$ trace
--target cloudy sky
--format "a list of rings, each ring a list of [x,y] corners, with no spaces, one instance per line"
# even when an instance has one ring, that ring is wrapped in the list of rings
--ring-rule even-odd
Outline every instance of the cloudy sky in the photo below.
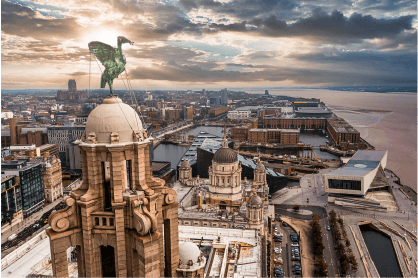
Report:
[[[76,79],[78,88],[89,88],[93,89],[99,88],[100,68],[94,57],[89,54],[88,41],[101,41],[116,47],[117,36],[124,36],[134,42],[133,46],[124,43],[123,51],[127,59],[127,70],[133,87],[139,89],[166,89],[179,88],[190,89],[232,87],[324,86],[331,85],[411,85],[417,82],[417,10],[416,1],[402,0],[324,0],[320,1],[306,0],[182,0],[178,1],[90,0],[1,0],[1,27],[2,89],[41,88],[66,88],[68,79]],[[123,89],[124,85],[120,77],[115,83],[115,89]]]

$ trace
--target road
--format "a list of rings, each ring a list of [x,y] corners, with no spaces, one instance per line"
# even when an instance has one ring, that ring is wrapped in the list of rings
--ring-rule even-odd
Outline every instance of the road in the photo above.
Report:
[[[325,248],[324,251],[324,256],[326,261],[328,265],[328,277],[336,277],[337,269],[337,259],[334,244],[332,237],[332,233],[325,228],[330,225],[329,218],[322,218],[324,219],[320,219],[320,223],[321,227],[323,243]]]
[[[51,203],[46,206],[41,210],[24,219],[19,225],[19,227],[14,226],[12,229],[5,232],[1,234],[1,242],[2,244],[7,241],[8,237],[13,234],[17,234],[22,231],[25,227],[27,227],[32,224],[41,217],[44,213],[53,208],[63,200],[62,196],[61,198],[56,199],[53,203]]]

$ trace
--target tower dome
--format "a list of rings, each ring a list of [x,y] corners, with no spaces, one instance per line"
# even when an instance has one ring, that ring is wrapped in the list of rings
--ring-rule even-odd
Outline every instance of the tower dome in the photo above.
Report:
[[[225,136],[222,142],[222,147],[216,151],[214,157],[213,156],[213,161],[217,163],[234,163],[238,162],[238,157],[236,153],[231,149],[229,148],[228,143],[226,136]]]
[[[198,258],[201,256],[201,252],[195,243],[191,242],[179,242],[179,259],[181,260],[182,264],[186,265],[188,264],[191,259],[193,263],[193,264],[198,262]]]
[[[266,171],[266,170],[265,166],[260,162],[262,161],[259,161],[255,169],[259,171]]]
[[[253,194],[255,195],[252,195],[249,199],[248,203],[251,205],[257,205],[255,206],[262,205],[262,200],[257,194]]]
[[[106,144],[111,144],[111,133],[118,134],[119,138],[119,143],[133,142],[134,131],[142,133],[143,131],[142,123],[138,115],[134,109],[128,105],[122,102],[122,100],[116,96],[114,96],[104,99],[103,103],[94,109],[90,114],[87,120],[85,131],[86,136],[94,132],[96,136],[97,143]]]

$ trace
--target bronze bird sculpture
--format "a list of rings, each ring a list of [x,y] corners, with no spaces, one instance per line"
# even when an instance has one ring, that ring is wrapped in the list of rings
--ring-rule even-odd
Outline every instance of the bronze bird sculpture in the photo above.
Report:
[[[101,88],[105,88],[106,83],[108,83],[110,90],[111,96],[113,96],[113,89],[112,91],[113,80],[119,76],[125,69],[126,61],[125,56],[122,52],[122,44],[127,43],[134,44],[134,43],[122,36],[118,36],[117,41],[118,48],[116,48],[104,43],[96,41],[93,41],[88,44],[90,52],[94,54],[97,58],[105,67],[105,69],[101,76]]]

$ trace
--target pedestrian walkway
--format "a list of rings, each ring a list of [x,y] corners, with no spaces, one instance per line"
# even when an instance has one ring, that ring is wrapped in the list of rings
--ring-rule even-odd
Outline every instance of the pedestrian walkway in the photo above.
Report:
[[[52,209],[63,200],[62,197],[49,204],[39,211],[26,218],[21,222],[10,229],[1,234],[1,242],[2,244],[7,241],[8,237],[13,234],[17,234],[22,231],[25,227],[27,227],[32,224],[42,216],[47,211]]]
[[[397,220],[395,219],[404,220],[408,220],[408,218],[406,217],[387,216],[376,215],[375,218],[373,215],[369,214],[357,214],[343,213],[343,215],[356,216],[372,218],[381,219],[392,219]]]

